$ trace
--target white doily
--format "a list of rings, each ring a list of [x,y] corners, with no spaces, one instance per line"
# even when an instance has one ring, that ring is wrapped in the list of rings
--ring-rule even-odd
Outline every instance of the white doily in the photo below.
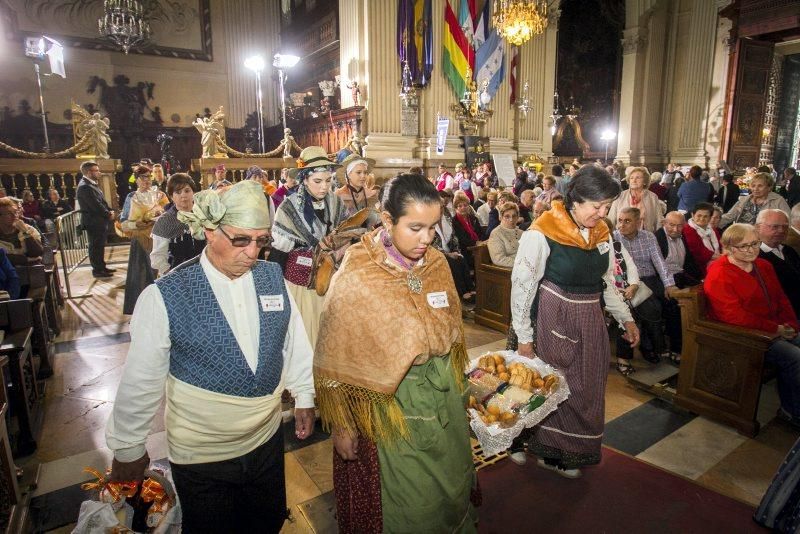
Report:
[[[490,456],[508,449],[511,445],[514,439],[522,433],[523,429],[532,427],[539,423],[551,413],[557,409],[558,405],[569,397],[570,391],[565,378],[562,372],[538,358],[531,359],[526,357],[520,356],[515,351],[490,351],[480,357],[492,354],[500,354],[506,359],[506,366],[511,363],[519,362],[530,368],[534,369],[544,376],[554,373],[559,377],[559,388],[548,396],[543,404],[531,412],[520,417],[512,427],[503,428],[498,424],[488,425],[481,420],[479,413],[474,409],[467,409],[470,416],[470,425],[482,448],[485,456]],[[479,357],[471,361],[466,372],[474,370],[478,364]]]

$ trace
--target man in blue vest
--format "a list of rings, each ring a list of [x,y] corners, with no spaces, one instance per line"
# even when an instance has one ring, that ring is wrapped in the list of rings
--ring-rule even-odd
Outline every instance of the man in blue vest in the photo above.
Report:
[[[131,342],[124,372],[106,432],[108,447],[114,451],[111,480],[139,481],[150,461],[144,444],[161,401],[166,396],[166,429],[173,480],[182,506],[183,532],[279,532],[286,516],[283,437],[281,426],[281,393],[287,388],[295,399],[295,432],[301,440],[312,434],[314,422],[313,354],[304,326],[278,265],[258,260],[259,251],[271,242],[271,216],[259,183],[243,180],[222,193],[207,190],[197,194],[192,212],[180,212],[179,219],[189,225],[195,237],[204,237],[208,243],[200,256],[179,266],[150,286],[140,295],[130,324]]]

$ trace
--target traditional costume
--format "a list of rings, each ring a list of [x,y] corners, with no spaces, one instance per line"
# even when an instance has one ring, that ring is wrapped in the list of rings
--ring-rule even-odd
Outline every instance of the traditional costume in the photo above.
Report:
[[[352,155],[341,162],[345,169],[345,185],[336,190],[336,194],[345,206],[346,212],[348,217],[365,208],[373,209],[377,201],[377,191],[365,187],[357,188],[353,187],[350,183],[349,174],[357,165],[363,164],[369,169],[375,162],[373,160],[354,155]],[[372,217],[370,217],[370,228],[375,226],[378,221],[377,213]]]
[[[341,532],[474,532],[477,515],[470,499],[476,480],[472,460],[462,383],[467,356],[464,343],[460,301],[443,255],[431,247],[416,265],[404,268],[388,258],[399,255],[379,228],[351,247],[334,278],[326,299],[315,355],[314,375],[322,422],[327,428],[359,435],[358,460],[345,462],[334,451],[334,484],[337,500],[337,517]],[[369,328],[363,328],[363,317],[369,317]]]
[[[286,388],[294,395],[296,408],[313,408],[312,350],[296,307],[277,265],[259,260],[247,273],[233,280],[214,267],[205,251],[197,258],[179,266],[143,291],[131,321],[131,343],[124,372],[106,432],[108,445],[119,462],[132,462],[144,456],[147,435],[166,391],[166,429],[172,473],[182,507],[184,532],[278,532],[286,516],[283,441],[281,426],[281,394]],[[221,194],[209,190],[196,194],[192,213],[181,212],[180,219],[189,224],[195,235],[222,225],[246,229],[268,229],[271,225],[268,208],[258,183],[244,181]]]
[[[318,243],[327,236],[343,221],[347,218],[345,208],[338,196],[331,190],[323,199],[317,200],[307,191],[305,180],[312,172],[332,172],[336,164],[327,159],[327,155],[322,147],[308,147],[301,152],[300,160],[304,166],[300,168],[290,169],[290,173],[296,176],[300,184],[297,193],[284,199],[276,213],[273,231],[273,249],[287,254],[284,272],[290,292],[294,298],[304,322],[310,341],[315,344],[319,328],[319,318],[322,311],[323,298],[307,286],[311,278],[313,258],[313,252]]]
[[[512,274],[511,309],[513,327],[520,343],[534,343],[536,353],[541,359],[563,371],[572,394],[559,408],[532,430],[528,450],[541,458],[557,462],[566,470],[599,463],[604,423],[604,398],[610,354],[607,331],[600,302],[602,296],[608,309],[621,325],[632,320],[630,310],[614,286],[614,256],[608,227],[602,222],[593,228],[580,228],[560,201],[554,201],[551,210],[544,212],[522,236]]]
[[[153,246],[150,255],[151,266],[162,276],[173,268],[190,259],[197,257],[205,246],[205,237],[197,239],[193,236],[188,225],[178,220],[178,211],[173,205],[162,215],[158,219],[152,229],[152,238]]]
[[[150,254],[153,248],[153,241],[151,235],[155,219],[160,215],[162,210],[170,201],[162,191],[149,189],[145,191],[132,191],[126,198],[120,218],[120,234],[131,239],[126,278],[123,310],[123,314],[132,314],[137,300],[143,290],[153,282],[154,278],[150,261]],[[139,228],[136,223],[145,223],[145,227]]]

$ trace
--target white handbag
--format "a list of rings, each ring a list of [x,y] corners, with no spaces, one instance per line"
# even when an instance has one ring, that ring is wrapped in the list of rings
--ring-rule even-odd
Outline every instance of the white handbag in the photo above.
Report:
[[[653,293],[651,289],[645,284],[640,282],[637,287],[637,290],[630,302],[631,307],[634,308],[641,304],[650,297]]]

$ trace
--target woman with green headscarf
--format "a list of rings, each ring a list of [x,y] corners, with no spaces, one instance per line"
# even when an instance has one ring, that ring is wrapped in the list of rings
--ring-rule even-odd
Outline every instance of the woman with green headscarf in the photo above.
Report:
[[[312,273],[314,248],[346,219],[347,212],[341,200],[332,190],[335,168],[340,165],[330,160],[322,147],[310,146],[301,152],[297,168],[289,169],[290,176],[295,176],[299,183],[297,193],[285,199],[277,210],[273,230],[273,243],[269,259],[282,265],[289,289],[296,302],[312,345],[316,343],[323,300],[313,289],[309,289]]]

